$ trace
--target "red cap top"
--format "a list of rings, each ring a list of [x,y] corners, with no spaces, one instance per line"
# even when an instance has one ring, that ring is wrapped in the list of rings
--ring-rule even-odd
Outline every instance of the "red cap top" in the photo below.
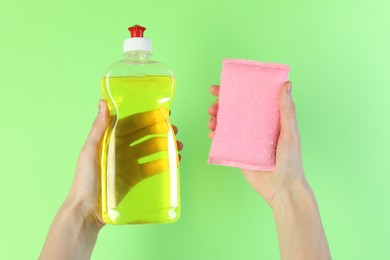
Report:
[[[141,37],[142,39],[143,35],[143,34],[146,29],[145,27],[139,25],[135,25],[133,26],[128,28],[129,32],[130,30],[131,37]]]

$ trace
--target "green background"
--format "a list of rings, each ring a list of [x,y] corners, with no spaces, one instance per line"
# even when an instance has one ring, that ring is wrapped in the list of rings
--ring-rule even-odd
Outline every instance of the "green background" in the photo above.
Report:
[[[123,1],[44,1],[19,1],[1,0],[0,5],[0,73],[1,104],[0,167],[1,178],[0,199],[0,259],[37,259],[52,219],[68,192],[73,176],[76,160],[97,111],[97,102],[100,97],[99,78],[107,65],[121,58],[122,42],[128,36],[127,27],[137,23],[147,27],[146,36],[153,41],[155,59],[163,61],[171,67],[177,78],[177,91],[172,109],[172,121],[181,129],[178,137],[185,145],[181,167],[182,217],[176,224],[152,225],[107,226],[101,232],[91,259],[279,259],[276,231],[271,210],[246,182],[237,169],[208,165],[207,160],[210,143],[207,137],[207,108],[214,99],[208,92],[209,85],[218,83],[222,58],[229,57],[284,63],[292,66],[293,95],[297,108],[306,175],[317,197],[324,225],[334,259],[390,259],[390,202],[389,138],[390,84],[390,2],[386,0],[358,1],[347,0],[309,1],[204,0],[192,1]]]

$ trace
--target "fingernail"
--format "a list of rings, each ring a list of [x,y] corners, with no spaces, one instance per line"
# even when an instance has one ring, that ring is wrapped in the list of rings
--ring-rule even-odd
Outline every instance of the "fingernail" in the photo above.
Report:
[[[102,100],[99,100],[98,106],[98,110],[99,112],[103,111],[104,107],[103,102]]]
[[[289,82],[287,88],[287,94],[291,96],[292,88],[292,84],[293,83]]]

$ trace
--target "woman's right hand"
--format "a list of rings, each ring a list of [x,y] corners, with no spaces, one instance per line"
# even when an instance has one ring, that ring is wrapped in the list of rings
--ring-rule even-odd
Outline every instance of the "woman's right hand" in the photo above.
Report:
[[[331,259],[330,251],[326,238],[316,200],[312,191],[304,175],[301,157],[301,146],[294,105],[291,94],[291,82],[286,82],[281,89],[279,97],[279,101],[281,128],[277,145],[276,158],[276,167],[274,172],[268,172],[240,169],[249,183],[265,200],[272,208],[278,235],[281,259],[322,259],[327,260]],[[209,123],[210,132],[208,137],[213,138],[217,127],[218,103],[218,98],[209,109],[210,118]],[[211,86],[210,91],[215,96],[219,97],[219,86]]]
[[[305,186],[306,184],[302,163],[300,138],[297,123],[295,108],[291,93],[291,82],[286,82],[281,89],[279,97],[279,104],[281,125],[281,129],[277,145],[276,160],[276,166],[274,172],[240,169],[249,183],[265,200],[271,207],[273,207],[278,194],[283,193],[285,188],[290,187],[292,182],[301,181]],[[215,85],[210,87],[210,93],[217,97],[216,101],[209,107],[208,111],[210,118],[208,125],[210,129],[209,138],[214,138],[217,123],[219,104],[218,100],[220,87]]]

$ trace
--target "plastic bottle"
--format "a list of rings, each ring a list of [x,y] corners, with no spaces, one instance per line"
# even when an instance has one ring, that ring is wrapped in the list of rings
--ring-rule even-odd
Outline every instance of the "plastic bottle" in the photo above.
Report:
[[[179,174],[179,164],[178,153],[175,135],[169,117],[169,110],[175,90],[175,79],[170,69],[163,63],[151,60],[151,41],[142,37],[146,28],[136,25],[129,28],[132,37],[124,40],[123,59],[110,65],[107,71],[101,79],[101,89],[103,98],[107,101],[110,113],[110,125],[106,132],[102,146],[102,215],[105,222],[111,224],[162,223],[174,222],[180,217]]]

